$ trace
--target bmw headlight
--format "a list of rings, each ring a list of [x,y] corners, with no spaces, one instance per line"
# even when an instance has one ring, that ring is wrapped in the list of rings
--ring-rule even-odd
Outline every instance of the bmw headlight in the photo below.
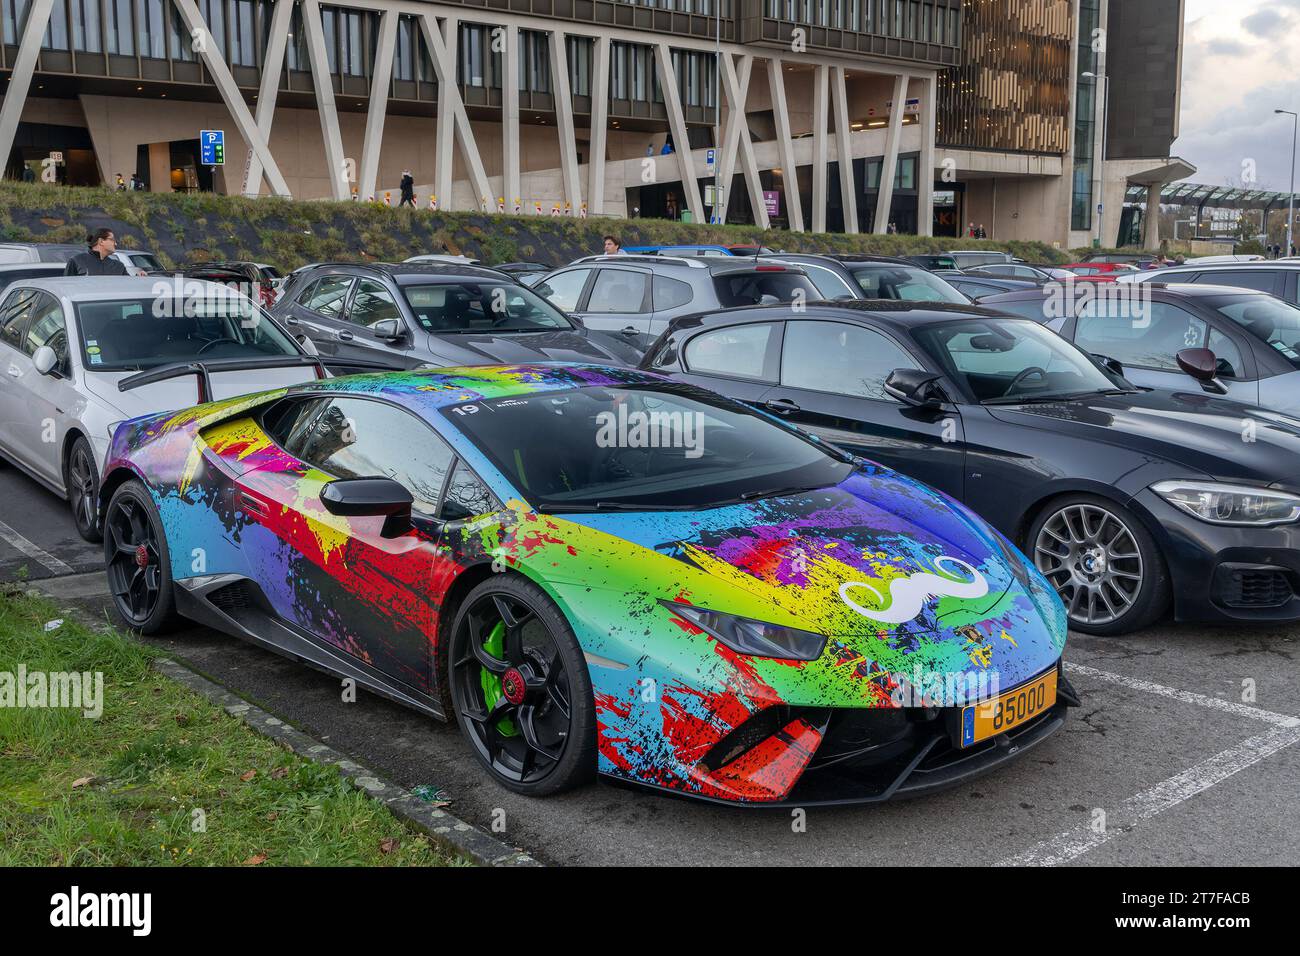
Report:
[[[662,605],[678,616],[702,629],[733,650],[750,656],[807,661],[816,660],[821,654],[828,639],[823,635],[670,601],[660,601]]]
[[[1267,526],[1293,522],[1300,518],[1300,496],[1280,491],[1206,481],[1164,481],[1150,487],[1168,502],[1203,521],[1222,525]]]

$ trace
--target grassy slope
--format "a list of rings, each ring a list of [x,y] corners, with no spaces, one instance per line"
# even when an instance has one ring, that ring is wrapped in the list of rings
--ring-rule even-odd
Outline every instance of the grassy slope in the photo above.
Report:
[[[47,603],[12,591],[0,593],[0,672],[16,673],[20,661],[30,671],[101,671],[104,676],[102,717],[87,720],[79,710],[0,708],[0,865],[308,865],[442,865],[449,860],[422,835],[408,830],[381,805],[349,786],[333,768],[311,763],[262,738],[217,707],[148,668],[148,650],[114,632],[91,630],[68,618],[58,629],[45,633],[43,623],[63,615]],[[206,832],[194,832],[191,813],[198,807],[206,813]]]
[[[911,254],[957,248],[984,248],[1011,251],[1030,261],[1066,262],[1066,254],[1041,243],[1005,243],[912,237],[793,233],[747,226],[715,226],[646,219],[629,220],[561,218],[416,211],[352,202],[296,201],[267,198],[254,200],[210,194],[157,194],[4,182],[0,184],[0,238],[16,241],[81,242],[87,229],[107,226],[116,230],[121,248],[145,248],[158,252],[166,265],[212,258],[253,259],[289,269],[310,261],[337,260],[393,261],[418,253],[443,252],[461,253],[493,262],[532,260],[558,264],[601,251],[603,234],[614,233],[627,245],[666,243],[761,243],[785,251]]]

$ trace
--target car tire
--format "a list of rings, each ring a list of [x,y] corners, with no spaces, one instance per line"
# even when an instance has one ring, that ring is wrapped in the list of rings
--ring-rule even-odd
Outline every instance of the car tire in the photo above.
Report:
[[[1132,510],[1101,496],[1080,493],[1051,500],[1041,510],[1027,531],[1024,549],[1057,592],[1066,607],[1070,627],[1084,633],[1106,636],[1126,634],[1151,625],[1167,611],[1170,599],[1169,573],[1150,533]]]
[[[85,436],[78,436],[70,448],[64,468],[65,486],[77,533],[88,542],[97,543],[102,540],[98,519],[98,499],[99,475],[92,447]]]
[[[496,574],[474,587],[460,603],[451,632],[446,674],[455,717],[472,752],[494,780],[513,792],[539,798],[577,787],[595,778],[597,761],[595,705],[589,672],[583,652],[566,617],[540,588],[518,574]]]
[[[173,628],[180,619],[176,611],[174,585],[170,569],[170,554],[158,511],[150,494],[141,482],[133,479],[117,488],[110,501],[103,524],[104,554],[110,594],[116,611],[128,627],[146,635],[163,633]]]

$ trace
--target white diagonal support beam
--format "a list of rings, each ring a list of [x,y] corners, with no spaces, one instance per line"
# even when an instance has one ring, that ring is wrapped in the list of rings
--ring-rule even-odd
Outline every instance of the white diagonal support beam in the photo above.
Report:
[[[922,145],[918,175],[918,234],[922,236],[932,236],[934,227],[934,192],[937,139],[936,127],[937,119],[937,75],[932,75],[923,80],[922,131]]]
[[[293,0],[277,0],[273,8],[271,25],[268,33],[256,111],[256,121],[258,132],[263,142],[268,143],[274,120],[274,115],[294,4]],[[259,195],[264,169],[259,153],[250,143],[242,192],[246,196],[254,197]]]
[[[326,162],[332,195],[336,200],[349,198],[348,169],[344,153],[332,79],[324,37],[319,0],[301,0],[301,11],[324,146]],[[187,3],[193,0],[180,0]]]
[[[273,192],[282,196],[290,196],[290,191],[272,154],[266,139],[261,133],[240,92],[226,63],[210,33],[194,0],[175,0],[176,7],[191,37],[201,36],[206,38],[198,52],[208,73],[212,78],[241,136],[260,161]]]
[[[902,125],[905,112],[908,89],[908,75],[898,75],[895,79],[892,105],[887,134],[885,153],[880,174],[877,203],[873,230],[875,234],[887,234],[899,155]]]
[[[377,186],[379,165],[396,42],[399,14],[391,10],[382,12],[380,18],[370,95],[367,107],[367,119],[364,137],[358,187],[360,197],[367,198],[375,193]]]
[[[563,30],[555,29],[549,34],[548,41],[550,68],[561,164],[561,170],[565,200],[571,213],[577,216],[581,202],[581,191],[578,169],[576,135],[567,61],[567,46]]]
[[[813,112],[812,119],[813,133],[812,194],[812,232],[826,232],[826,210],[828,199],[827,179],[828,175],[828,82],[829,66],[817,65],[814,69]]]
[[[605,183],[605,170],[607,147],[607,129],[609,101],[609,75],[611,42],[609,36],[600,36],[594,40],[591,77],[590,150],[588,181],[588,202],[590,215],[603,215]]]
[[[769,87],[776,130],[778,153],[785,190],[784,198],[789,226],[792,231],[804,232],[804,221],[784,84],[782,61],[778,58],[770,58],[767,63]]]
[[[491,189],[460,92],[456,66],[459,44],[459,20],[454,17],[446,17],[440,30],[435,14],[431,11],[422,11],[420,15],[421,29],[430,52],[439,87],[437,131],[438,141],[437,146],[438,164],[435,176],[441,208],[453,208],[452,144],[457,144],[469,174],[471,188],[476,198],[472,208],[491,201]]]
[[[42,43],[42,39],[51,15],[54,0],[35,0],[30,9],[10,75],[0,112],[0,165],[7,164],[23,108],[25,104]]]
[[[676,75],[672,64],[670,48],[666,41],[654,44],[660,85],[672,132],[680,179],[688,206],[696,222],[705,222],[704,208],[695,174],[688,134],[678,88]]]
[[[511,22],[504,27],[504,46],[501,59],[503,68],[502,83],[502,144],[503,196],[507,210],[512,209],[517,199],[522,204],[521,190],[519,85],[520,81],[519,44],[519,28]]]
[[[836,129],[837,156],[844,233],[858,233],[857,198],[851,146],[851,131],[849,123],[847,83],[846,70],[841,66],[832,67],[832,99]]]
[[[729,53],[723,51],[721,78],[729,112],[723,140],[722,162],[715,180],[720,188],[720,221],[725,222],[736,161],[738,154],[756,224],[768,229],[769,223],[762,187],[746,116],[746,103],[753,63],[752,55],[742,55],[738,72]]]

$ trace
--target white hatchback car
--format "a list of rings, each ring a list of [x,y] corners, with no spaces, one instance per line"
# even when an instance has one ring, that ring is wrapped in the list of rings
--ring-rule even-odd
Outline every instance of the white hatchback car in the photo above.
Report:
[[[71,277],[16,282],[7,288],[0,303],[0,459],[6,459],[70,502],[78,533],[90,542],[100,539],[95,507],[99,481],[111,436],[120,421],[265,389],[315,380],[326,374],[312,345],[301,345],[251,300],[219,284],[195,279],[114,277]]]

